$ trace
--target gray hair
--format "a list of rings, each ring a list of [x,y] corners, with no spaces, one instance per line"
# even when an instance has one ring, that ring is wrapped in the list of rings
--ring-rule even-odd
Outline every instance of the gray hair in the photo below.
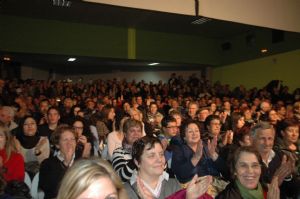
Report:
[[[12,117],[13,119],[15,115],[15,111],[14,108],[13,108],[10,106],[3,106],[2,105],[1,110],[8,113],[8,115]]]
[[[252,139],[256,138],[258,132],[263,131],[261,130],[271,129],[275,132],[273,125],[272,125],[268,122],[259,122],[250,129],[250,135]]]

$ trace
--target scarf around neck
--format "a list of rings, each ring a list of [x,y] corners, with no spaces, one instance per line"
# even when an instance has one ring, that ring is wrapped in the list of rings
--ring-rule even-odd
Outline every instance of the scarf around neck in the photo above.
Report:
[[[262,187],[260,183],[259,182],[257,188],[253,189],[249,189],[243,186],[239,181],[240,180],[236,180],[235,182],[239,190],[242,197],[242,198],[247,199],[264,199],[264,196]]]

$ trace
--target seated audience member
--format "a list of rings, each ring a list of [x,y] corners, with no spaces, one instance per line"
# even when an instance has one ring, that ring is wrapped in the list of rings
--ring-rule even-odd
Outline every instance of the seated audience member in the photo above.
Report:
[[[249,146],[245,146],[238,148],[234,155],[234,159],[231,163],[231,169],[234,176],[234,181],[227,185],[227,188],[217,195],[216,199],[243,199],[241,198],[248,199],[266,199],[264,198],[273,199],[280,199],[280,193],[278,185],[278,177],[274,177],[271,182],[268,192],[267,192],[265,187],[259,182],[262,171],[261,166],[261,158],[259,153],[253,147]]]
[[[146,118],[146,122],[148,122],[151,126],[151,127],[154,131],[154,133],[159,132],[159,131],[161,127],[161,120],[163,119],[163,115],[159,112],[158,113],[158,108],[156,103],[155,102],[151,102],[149,106],[149,110],[147,111]]]
[[[40,165],[42,161],[49,157],[50,153],[50,147],[48,138],[39,136],[39,134],[37,130],[37,124],[35,119],[31,116],[27,116],[22,120],[17,133],[16,136],[15,142],[18,150],[23,156],[25,164],[25,169],[29,174],[32,178],[38,171]]]
[[[158,138],[153,137],[149,136],[145,136],[137,140],[133,145],[132,156],[136,165],[138,169],[134,173],[130,179],[131,180],[124,185],[128,193],[130,199],[136,199],[141,198],[162,199],[169,198],[186,199],[211,198],[206,192],[210,184],[211,178],[207,176],[203,178],[198,178],[197,175],[193,177],[193,179],[189,185],[186,190],[184,190],[177,192],[180,188],[180,186],[176,179],[172,178],[169,178],[168,174],[164,171],[165,165],[165,161],[163,147],[161,143]]]
[[[183,120],[182,115],[179,111],[174,110],[170,112],[169,115],[170,116],[174,118],[175,118],[177,125],[178,128],[180,128],[182,121]]]
[[[171,170],[171,163],[172,159],[173,147],[171,144],[181,144],[181,140],[179,135],[177,139],[176,138],[171,141],[171,139],[178,135],[179,134],[179,130],[177,124],[176,119],[172,117],[168,116],[167,116],[163,118],[162,123],[162,132],[158,137],[160,140],[163,146],[165,157],[165,158],[167,165],[167,171],[171,177],[174,177],[174,173]]]
[[[59,124],[60,117],[60,113],[58,109],[54,107],[50,107],[47,112],[46,119],[47,121],[48,122],[43,124],[38,127],[40,137],[41,136],[46,136],[50,141],[50,138],[52,134],[55,130]]]
[[[77,116],[72,123],[73,128],[75,132],[77,142],[76,146],[76,150],[75,153],[77,158],[87,158],[94,155],[94,147],[93,149],[94,138],[91,132],[87,123],[83,117]]]
[[[73,164],[75,157],[76,139],[74,130],[70,127],[65,125],[60,125],[54,132],[51,137],[52,142],[59,150],[56,156],[52,156],[42,162],[40,169],[39,180],[39,187],[44,191],[45,195],[45,199],[55,198],[57,196],[59,185],[65,173],[69,167]]]
[[[180,131],[180,135],[184,142],[182,145],[174,146],[172,157],[171,167],[177,178],[179,182],[183,184],[188,183],[192,179],[194,175],[203,176],[208,175],[219,176],[218,165],[223,165],[222,159],[218,158],[218,154],[216,152],[216,136],[212,141],[208,141],[207,144],[202,142],[201,137],[200,128],[197,122],[192,120],[193,121],[188,121],[182,125]]]
[[[279,184],[281,192],[281,198],[285,198],[288,193],[287,189],[290,179],[285,180],[286,177],[290,176],[293,171],[295,167],[295,161],[292,157],[288,157],[288,156],[274,150],[273,149],[275,137],[275,131],[272,125],[267,122],[260,122],[251,128],[250,133],[252,142],[252,146],[254,146],[259,153],[262,159],[262,171],[261,178],[263,183],[271,183],[271,181],[274,176],[278,176]]]
[[[289,178],[291,180],[286,183],[287,188],[289,188],[288,191],[290,197],[295,197],[300,194],[299,185],[300,187],[300,150],[299,129],[299,123],[297,120],[293,119],[286,119],[282,122],[281,126],[282,130],[281,129],[282,138],[278,137],[277,137],[274,148],[282,152],[288,156],[289,157],[293,157],[296,161],[296,168],[294,172]]]
[[[142,137],[142,125],[140,121],[132,119],[129,119],[125,121],[123,128],[124,134],[124,138],[122,142],[122,147],[120,147],[114,150],[112,158],[112,163],[113,167],[117,173],[121,178],[122,181],[125,182],[129,180],[133,173],[135,169],[135,166],[131,155],[133,143],[138,139]]]
[[[109,134],[108,135],[107,139],[108,155],[107,159],[111,161],[112,161],[112,157],[114,150],[120,147],[122,147],[122,142],[124,138],[123,126],[125,122],[125,121],[129,119],[128,117],[123,117],[125,118],[121,119],[120,124],[116,124],[116,130],[112,132]]]
[[[190,120],[191,119],[196,121],[197,119],[198,121],[197,112],[199,108],[198,103],[196,102],[189,102],[188,105],[188,110],[186,119]]]
[[[142,132],[143,136],[147,134],[148,135],[152,135],[153,133],[151,126],[151,125],[146,122],[143,121],[143,114],[139,109],[135,108],[131,108],[129,114],[130,112],[130,118],[140,121],[142,124]]]
[[[298,102],[295,102],[292,108],[293,108],[293,114],[294,112],[293,116],[299,123],[300,121],[300,101],[296,101]]]
[[[232,143],[233,139],[233,132],[230,130],[226,130],[228,131],[221,132],[221,128],[222,124],[221,123],[221,119],[216,115],[210,115],[206,118],[205,123],[205,127],[207,131],[206,132],[202,134],[204,140],[211,139],[215,137],[217,137],[218,143],[218,150],[223,147]]]
[[[232,130],[234,134],[234,135],[239,134],[239,131],[241,131],[245,124],[245,120],[243,115],[241,113],[235,112],[233,114],[232,112],[231,118]]]
[[[43,100],[39,102],[38,111],[37,110],[34,114],[34,116],[38,122],[38,125],[41,125],[47,123],[47,113],[50,106],[49,101],[46,99]]]
[[[8,130],[2,126],[0,126],[0,175],[2,172],[5,181],[8,182],[14,180],[23,181],[25,173],[24,168],[24,160],[22,155],[18,153],[12,136]]]
[[[13,108],[9,106],[3,106],[1,107],[0,108],[0,121],[4,126],[4,127],[8,128],[9,131],[11,131],[19,126],[14,122],[14,120],[15,112]]]
[[[75,162],[73,166],[68,170],[63,179],[58,193],[57,199],[82,199],[86,198],[101,199],[126,199],[128,198],[127,194],[119,177],[112,168],[110,164],[104,160],[100,159],[83,159]]]
[[[99,135],[105,135],[105,137],[111,132],[115,130],[115,110],[113,106],[109,105],[105,105],[102,109],[100,113],[100,120],[97,121],[96,126],[97,130]]]

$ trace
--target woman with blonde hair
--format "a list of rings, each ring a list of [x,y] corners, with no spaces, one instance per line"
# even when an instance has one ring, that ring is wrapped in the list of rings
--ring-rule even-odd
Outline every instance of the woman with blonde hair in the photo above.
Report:
[[[8,181],[16,180],[23,181],[25,173],[24,168],[24,160],[22,155],[18,153],[16,148],[14,142],[13,138],[10,133],[6,128],[1,125],[0,126],[0,174],[2,171],[5,181],[10,182]]]
[[[128,197],[126,192],[120,179],[107,161],[100,159],[97,158],[93,159],[85,159],[79,160],[69,169],[64,177],[58,194],[57,199],[80,199],[87,198],[110,199],[127,199]]]

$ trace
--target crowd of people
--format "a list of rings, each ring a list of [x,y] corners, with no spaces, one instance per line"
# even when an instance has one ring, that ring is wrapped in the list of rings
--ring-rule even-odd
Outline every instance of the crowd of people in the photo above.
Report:
[[[289,88],[278,80],[274,80],[261,89],[253,88],[248,90],[242,85],[231,90],[229,86],[218,83],[212,84],[204,78],[193,75],[186,80],[173,72],[168,82],[149,83],[121,80],[97,80],[89,83],[64,81],[12,80],[0,80],[0,197],[11,197],[19,191],[9,191],[23,184],[25,174],[31,179],[39,175],[39,187],[44,193],[44,199],[57,198],[78,199],[82,198],[121,199],[132,198],[152,199],[243,198],[265,198],[272,199],[300,197],[300,141],[299,136],[300,114],[300,88],[289,94]],[[23,193],[23,198],[30,198],[29,193]]]

